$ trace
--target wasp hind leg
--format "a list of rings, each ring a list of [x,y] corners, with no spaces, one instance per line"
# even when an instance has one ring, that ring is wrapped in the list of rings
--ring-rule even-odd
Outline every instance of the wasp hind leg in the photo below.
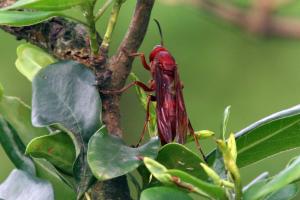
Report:
[[[199,143],[198,139],[195,134],[195,132],[191,124],[190,120],[188,120],[188,126],[189,130],[193,137],[195,141],[197,149],[199,150],[202,156],[203,160],[207,163],[207,159]]]
[[[147,98],[146,107],[146,116],[143,128],[138,144],[135,146],[138,147],[140,145],[145,135],[146,129],[150,120],[150,105],[151,101],[155,101],[156,100],[155,96],[151,95],[150,94]]]

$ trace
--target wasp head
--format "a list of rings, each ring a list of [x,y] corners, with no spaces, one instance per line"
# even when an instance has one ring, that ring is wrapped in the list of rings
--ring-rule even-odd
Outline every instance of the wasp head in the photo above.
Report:
[[[161,45],[156,45],[153,49],[151,53],[150,54],[149,58],[150,62],[152,62],[158,53],[162,51],[166,51],[168,50]]]

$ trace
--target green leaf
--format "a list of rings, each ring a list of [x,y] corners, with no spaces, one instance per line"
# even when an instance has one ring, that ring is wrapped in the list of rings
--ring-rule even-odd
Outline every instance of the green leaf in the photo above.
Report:
[[[225,192],[222,187],[206,182],[203,181],[185,172],[178,170],[168,170],[167,173],[171,175],[174,180],[174,176],[175,177],[179,178],[180,184],[185,185],[186,185],[188,190],[190,189],[194,192],[200,195],[215,199],[226,199],[226,195]]]
[[[26,145],[34,138],[39,136],[46,135],[50,132],[45,128],[38,128],[34,127],[31,123],[31,109],[22,101],[18,98],[14,97],[3,96],[0,100],[0,113],[3,117],[16,131],[22,142]]]
[[[152,137],[157,136],[158,132],[157,131],[156,111],[156,103],[154,102],[150,102],[149,113],[149,117],[148,130],[151,138]],[[146,111],[147,108],[147,98],[148,96],[144,90],[137,86],[135,86],[136,92],[137,95],[141,104]],[[133,73],[130,73],[130,78],[134,81],[140,81],[138,77]]]
[[[100,118],[101,104],[99,95],[96,87],[94,86],[95,82],[95,77],[92,71],[83,65],[72,61],[63,61],[50,65],[47,67],[40,70],[33,80],[32,112],[32,122],[35,126],[42,127],[57,123],[61,124],[72,132],[81,144],[89,141],[89,139],[101,126]]]
[[[22,142],[27,145],[33,138],[48,134],[50,132],[45,128],[37,128],[32,126],[31,121],[31,109],[23,102],[19,99],[15,97],[10,97],[4,96],[0,101],[0,114],[16,131]],[[40,160],[34,159],[34,163],[36,168],[37,176],[49,180],[52,184],[54,188],[55,192],[55,199],[74,199],[74,193],[61,179],[57,174],[53,166],[50,169],[51,164],[45,160]]]
[[[108,134],[106,130],[103,128],[93,135],[93,136],[90,140],[88,147],[88,162],[91,169],[93,173],[97,179],[102,181],[110,179],[126,174],[131,171],[137,168],[142,162],[141,158],[146,156],[153,158],[157,156],[157,153],[160,146],[160,142],[157,137],[153,138],[147,143],[137,148],[132,148],[127,146],[121,138]]]
[[[162,165],[158,162],[150,158],[146,157],[143,160],[145,165],[147,168],[156,179],[165,184],[170,185],[172,184],[172,177],[168,174],[167,173],[168,169],[164,166]]]
[[[199,156],[187,148],[183,145],[175,143],[170,143],[166,145],[165,145],[161,148],[159,152],[156,160],[160,163],[165,166],[169,169],[176,169],[181,170],[192,175],[201,179],[205,179],[208,177],[207,176],[203,169],[200,165],[201,162],[203,162]]]
[[[222,137],[224,141],[226,139],[226,135],[227,127],[230,115],[231,106],[227,106],[224,111],[223,119],[222,124]]]
[[[41,49],[31,44],[27,43],[28,44],[22,44],[18,46],[17,51],[17,55],[18,57],[15,64],[16,64],[17,69],[26,77],[31,81],[32,81],[33,77],[44,67],[48,66],[56,61],[53,57],[48,54]]]
[[[248,127],[242,130],[236,134],[236,139],[238,154],[237,163],[240,168],[251,164],[284,151],[296,148],[300,146],[300,136],[299,132],[300,118],[300,105],[279,112],[271,115],[254,123]],[[212,163],[214,159],[214,155],[212,152],[208,157],[208,162]]]
[[[53,17],[57,16],[57,13],[53,12],[39,12],[19,11],[5,11],[1,10],[0,13],[0,25],[5,25],[17,27],[26,26],[37,24],[43,21],[45,21]]]
[[[35,175],[35,167],[31,159],[25,156],[24,157],[25,147],[24,145],[13,128],[5,121],[1,115],[0,116],[0,142],[7,155],[17,168],[25,171],[33,175]]]
[[[20,0],[15,3],[14,4],[7,7],[3,8],[3,10],[10,10],[15,9],[13,10],[25,8],[29,9],[33,9],[47,11],[55,11],[68,9],[82,4],[86,2],[86,0],[58,0],[60,1],[52,0]]]
[[[145,157],[144,160],[144,164],[153,175],[154,177],[163,183],[168,185],[172,185],[180,188],[184,188],[187,190],[185,191],[193,192],[206,197],[218,199],[224,199],[226,198],[225,193],[225,191],[219,186],[211,184],[207,182],[205,182],[183,171],[177,170],[169,170],[164,166],[152,159]]]
[[[213,163],[212,162],[212,167],[217,174],[223,179],[227,179],[227,172],[224,162],[223,156],[220,150],[218,149],[214,152],[215,154],[215,159]]]
[[[72,61],[64,61],[50,65],[47,67],[40,70],[33,80],[32,114],[32,123],[36,126],[46,126],[57,123],[61,124],[66,128],[71,131],[80,150],[80,154],[77,158],[74,165],[73,171],[78,184],[78,192],[80,198],[90,185],[93,178],[92,174],[88,166],[86,158],[87,144],[90,138],[101,126],[101,119],[100,115],[101,111],[101,101],[96,87],[94,86],[95,82],[95,77],[92,71],[83,65]]]
[[[277,191],[286,186],[294,181],[298,180],[300,177],[300,158],[299,156],[296,160],[278,174],[276,175],[268,182],[261,187],[260,188],[252,197],[254,199],[259,199],[268,195],[272,193]]]
[[[289,200],[294,198],[297,194],[299,190],[297,184],[289,184],[278,191],[273,193],[264,199],[267,200]]]
[[[73,164],[75,160],[76,155],[74,145],[71,138],[65,133],[61,132],[59,132],[54,134],[38,137],[32,140],[28,145],[26,149],[26,154],[33,156],[31,157],[40,158],[44,158],[46,159],[55,166],[64,172],[68,174],[72,174],[73,168]]]
[[[59,176],[59,172],[47,161],[43,159],[39,159],[35,158],[34,161],[36,167],[37,175],[37,176],[41,178],[49,181],[52,185],[54,189],[55,199],[66,199],[71,200],[76,199],[76,194],[72,187],[71,187],[69,183],[62,181],[62,177]]]
[[[192,200],[192,198],[182,191],[174,188],[162,186],[163,187],[153,187],[145,190],[141,193],[141,197],[140,200],[154,200],[152,199],[159,200],[163,200],[170,199],[177,200],[175,199],[182,200]]]
[[[21,170],[16,170],[16,169],[11,172],[11,173],[7,179],[0,185],[0,198],[9,200],[10,199],[29,199],[50,200],[54,200],[54,193],[51,184],[48,182],[35,177]]]

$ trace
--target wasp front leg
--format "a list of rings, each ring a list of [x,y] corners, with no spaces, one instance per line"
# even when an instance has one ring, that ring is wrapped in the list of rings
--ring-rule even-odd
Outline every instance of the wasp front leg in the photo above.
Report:
[[[127,90],[133,86],[137,86],[141,88],[146,92],[153,92],[154,90],[153,88],[149,87],[143,83],[139,81],[135,81],[122,88],[118,90],[100,90],[101,93],[106,94],[118,94],[122,93]]]
[[[134,53],[130,54],[130,56],[134,57],[138,57],[136,56],[140,57],[141,61],[143,65],[146,70],[150,71],[150,67],[147,62],[145,56],[145,54],[143,53]]]

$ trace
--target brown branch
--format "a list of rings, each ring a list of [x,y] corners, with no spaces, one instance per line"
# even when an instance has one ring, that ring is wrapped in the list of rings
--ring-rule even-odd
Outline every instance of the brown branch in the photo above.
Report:
[[[280,5],[274,5],[271,0],[257,0],[253,8],[248,10],[239,8],[229,3],[220,3],[215,1],[205,0],[198,0],[198,5],[203,9],[209,13],[228,22],[240,27],[246,30],[260,35],[269,36],[276,36],[296,38],[300,38],[300,19],[295,18],[285,17],[273,16],[275,10]]]
[[[138,49],[142,43],[147,30],[148,25],[150,18],[151,11],[155,0],[137,0],[135,11],[133,16],[128,30],[124,38],[117,51],[107,62],[105,66],[105,73],[101,68],[97,70],[98,72],[98,79],[101,83],[102,89],[111,90],[119,89],[123,87],[128,76],[130,72],[133,58],[128,55],[133,52],[137,52]],[[118,135],[122,135],[121,125],[120,124],[120,112],[119,107],[120,95],[102,95],[103,105],[103,120],[107,126],[111,133]],[[108,52],[105,48],[102,52]]]
[[[135,11],[128,30],[116,53],[111,58],[107,60],[107,49],[101,49],[101,53],[102,59],[97,59],[104,62],[96,67],[96,73],[97,79],[101,86],[100,91],[101,89],[108,90],[115,90],[123,87],[130,72],[133,60],[133,58],[128,54],[132,52],[137,52],[144,39],[150,19],[151,11],[154,4],[154,0],[137,0]],[[122,132],[120,121],[120,95],[107,95],[103,94],[101,95],[103,107],[102,118],[110,133],[121,136]],[[120,188],[120,184],[127,177],[123,176],[122,177],[110,180],[106,182],[110,187],[108,189],[111,193],[106,193],[98,199],[120,199],[125,200],[130,198],[129,194],[120,193],[120,189],[124,191],[124,188]],[[99,189],[103,189],[103,183],[99,182],[94,186],[93,192],[99,193]],[[117,194],[122,194],[122,196],[115,195]]]

